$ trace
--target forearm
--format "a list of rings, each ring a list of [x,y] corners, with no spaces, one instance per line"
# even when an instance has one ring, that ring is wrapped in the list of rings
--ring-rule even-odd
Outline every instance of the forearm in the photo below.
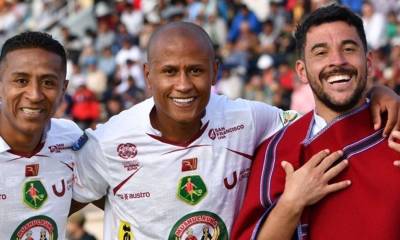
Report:
[[[292,239],[292,237],[300,220],[303,208],[281,198],[277,203],[275,207],[271,212],[262,227],[257,238],[259,240],[288,240]]]

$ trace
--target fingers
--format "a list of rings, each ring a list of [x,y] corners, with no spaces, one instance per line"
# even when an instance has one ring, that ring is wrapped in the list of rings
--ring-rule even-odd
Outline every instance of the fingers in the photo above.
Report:
[[[320,171],[324,172],[329,168],[331,167],[333,163],[337,161],[339,158],[343,156],[343,151],[339,150],[339,151],[334,152],[330,154],[322,160],[318,167]]]
[[[321,163],[320,162],[328,156],[330,152],[328,149],[325,149],[312,156],[310,160],[306,163],[305,162],[304,166],[313,167],[314,167]]]
[[[374,129],[376,130],[380,128],[381,126],[381,110],[379,105],[375,104],[371,104],[371,109],[370,109],[372,116]]]
[[[383,134],[384,137],[388,136],[395,127],[395,126],[397,127],[399,125],[398,120],[399,122],[398,115],[398,105],[396,104],[395,103],[394,107],[390,108],[387,109],[387,116],[388,114],[387,122],[384,129]]]
[[[400,160],[397,160],[393,162],[394,166],[399,167],[400,167]]]
[[[397,130],[393,130],[395,131],[392,131],[389,137],[388,142],[389,147],[398,152],[400,152],[400,143],[398,143],[400,139],[400,132]]]
[[[345,169],[348,165],[348,161],[349,160],[345,159],[327,171],[324,175],[324,180],[327,182],[336,176]]]
[[[293,174],[294,170],[293,165],[291,163],[284,161],[283,162],[282,160],[281,165],[284,170],[286,174],[286,176],[289,176]]]
[[[341,190],[345,188],[346,188],[351,185],[351,181],[349,180],[345,180],[343,181],[342,181],[328,185],[327,185],[325,189],[326,193],[327,194]]]

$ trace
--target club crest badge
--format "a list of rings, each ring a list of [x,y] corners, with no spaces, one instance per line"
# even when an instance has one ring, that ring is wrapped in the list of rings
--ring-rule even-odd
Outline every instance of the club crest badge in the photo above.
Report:
[[[229,235],[226,226],[222,219],[217,215],[213,213],[206,211],[201,211],[192,213],[186,215],[176,222],[171,230],[169,235],[168,240],[198,240],[202,239],[207,240],[229,240]]]
[[[125,221],[120,221],[118,237],[118,240],[134,240],[134,236],[132,232],[130,223],[129,223]]]
[[[130,143],[126,143],[124,144],[119,144],[117,148],[118,156],[119,156],[124,159],[133,159],[137,154],[137,149],[135,144]]]
[[[28,219],[21,223],[14,232],[12,236],[11,235],[11,240],[26,240],[24,239],[31,240],[35,239],[58,240],[58,231],[57,226],[54,220],[48,217],[43,215],[38,215],[40,216],[35,216]]]
[[[28,206],[34,209],[38,209],[41,208],[44,203],[47,199],[48,195],[44,186],[40,180],[36,179],[34,180],[26,181],[23,187],[22,198],[24,203]]]
[[[192,176],[186,176],[180,179],[178,186],[177,194],[178,198],[189,204],[194,205],[198,203],[206,196],[207,192],[207,188],[204,182],[200,176],[198,175],[194,175]]]

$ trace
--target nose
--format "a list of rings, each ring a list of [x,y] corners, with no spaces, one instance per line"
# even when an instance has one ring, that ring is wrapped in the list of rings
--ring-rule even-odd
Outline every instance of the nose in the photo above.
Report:
[[[193,87],[193,83],[190,77],[185,71],[181,71],[181,72],[178,77],[176,81],[175,88],[177,90],[182,92],[186,92],[190,91]]]
[[[334,66],[338,66],[343,65],[347,63],[347,60],[344,55],[342,51],[336,50],[331,52],[329,62],[330,60],[330,65]]]
[[[40,84],[35,81],[32,81],[26,91],[25,95],[30,101],[35,102],[39,102],[44,99],[43,89],[41,88]]]

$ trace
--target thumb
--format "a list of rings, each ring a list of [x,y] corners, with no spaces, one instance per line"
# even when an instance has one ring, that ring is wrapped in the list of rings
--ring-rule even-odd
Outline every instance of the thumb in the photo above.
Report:
[[[281,165],[284,170],[286,174],[286,176],[291,176],[289,175],[293,174],[294,170],[293,165],[290,163],[286,161],[282,161],[281,164]]]

